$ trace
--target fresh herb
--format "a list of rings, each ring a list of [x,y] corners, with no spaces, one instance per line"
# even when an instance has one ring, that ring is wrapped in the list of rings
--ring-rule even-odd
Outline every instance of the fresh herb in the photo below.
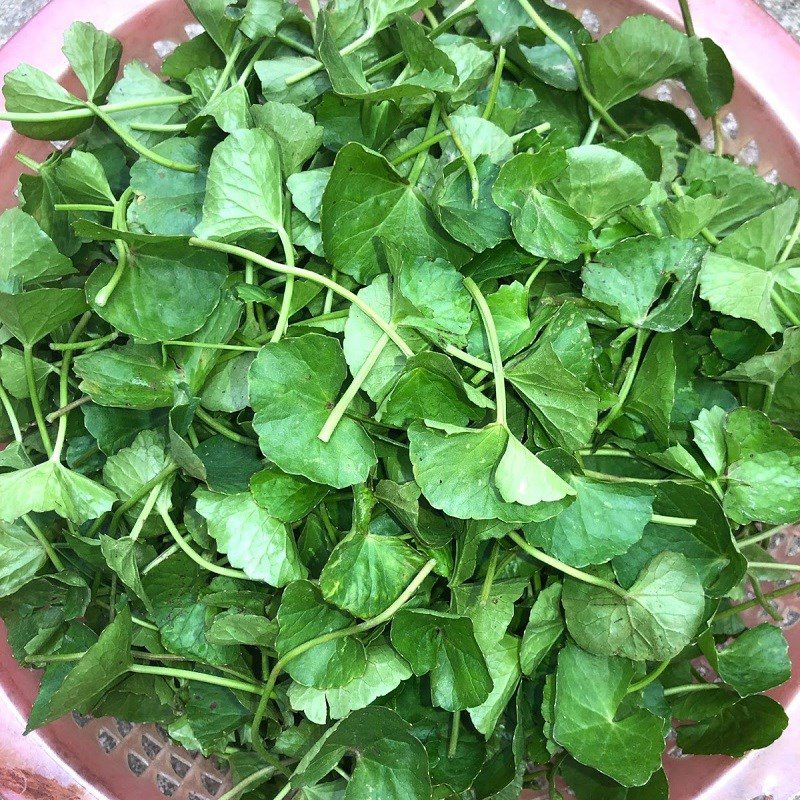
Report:
[[[162,76],[134,61],[117,81],[122,49],[113,38],[79,22],[67,32],[64,51],[85,91],[78,96],[27,65],[5,76],[6,119],[30,138],[72,142],[39,164],[21,156],[20,206],[0,214],[0,436],[10,444],[0,454],[0,608],[16,658],[45,669],[31,730],[74,710],[162,724],[180,745],[231,760],[236,787],[224,797],[415,800],[517,797],[533,773],[567,782],[582,800],[639,792],[665,800],[668,790],[660,761],[673,719],[683,752],[739,755],[779,737],[788,718],[765,693],[790,678],[787,644],[778,626],[745,627],[741,613],[760,606],[779,620],[773,600],[798,589],[782,583],[798,567],[776,563],[761,545],[800,518],[800,226],[798,194],[720,155],[719,113],[732,98],[733,72],[718,45],[697,35],[684,2],[686,35],[649,16],[634,16],[595,43],[578,20],[540,0],[437,2],[430,0],[336,0],[307,18],[284,0],[187,0],[206,31],[167,57]],[[639,94],[672,77],[681,79],[718,134],[717,155],[707,153],[684,112]],[[692,665],[703,656],[719,678],[708,683]]]

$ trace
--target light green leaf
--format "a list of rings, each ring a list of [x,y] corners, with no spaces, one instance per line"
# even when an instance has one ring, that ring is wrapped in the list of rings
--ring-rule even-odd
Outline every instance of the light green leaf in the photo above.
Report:
[[[83,291],[75,288],[55,289],[47,288],[28,291],[19,295],[0,293],[0,322],[24,345],[32,346],[61,326],[88,309]]]
[[[633,387],[624,406],[624,410],[636,417],[649,427],[657,441],[666,447],[669,443],[670,435],[670,421],[676,395],[676,370],[673,337],[669,334],[658,334],[652,340],[634,381]]]
[[[46,552],[37,539],[23,526],[19,524],[0,522],[0,597],[6,597],[13,594],[19,589],[33,579],[37,572],[43,567],[47,560]]]
[[[717,405],[709,409],[703,409],[700,413],[697,420],[691,422],[695,443],[705,457],[707,461],[717,475],[723,474],[727,460],[727,450],[725,440],[725,433],[726,412]]]
[[[306,161],[310,159],[322,145],[323,129],[315,124],[313,116],[291,104],[269,101],[263,105],[255,107],[254,114],[256,124],[270,133],[278,145],[283,173],[286,178],[298,172]]]
[[[287,474],[273,465],[253,475],[250,482],[250,488],[255,500],[270,516],[287,523],[295,522],[302,519],[325,498],[329,491],[328,487],[312,482],[300,476]]]
[[[108,94],[116,79],[122,53],[122,45],[118,40],[99,30],[92,23],[75,22],[65,31],[63,50],[74,72],[85,88],[88,99],[93,102],[99,102]]]
[[[522,672],[529,677],[533,677],[544,660],[558,643],[565,631],[565,626],[561,606],[562,584],[557,582],[547,587],[540,592],[531,608],[529,619],[524,632],[520,650],[520,661]]]
[[[520,650],[520,638],[506,634],[486,655],[489,671],[493,686],[491,693],[481,705],[469,708],[469,714],[476,729],[488,739],[492,736],[502,715],[518,686],[521,676],[519,656]]]

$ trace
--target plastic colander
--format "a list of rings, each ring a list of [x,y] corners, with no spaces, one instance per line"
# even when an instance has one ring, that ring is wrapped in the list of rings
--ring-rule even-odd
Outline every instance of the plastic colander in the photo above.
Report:
[[[9,800],[215,800],[230,786],[224,767],[170,744],[164,732],[153,726],[132,725],[121,720],[88,718],[75,714],[24,738],[24,722],[38,688],[38,674],[20,668],[13,660],[0,625],[0,798]],[[731,106],[723,112],[727,150],[740,161],[757,168],[767,178],[800,187],[800,46],[752,0],[696,0],[693,9],[698,35],[713,37],[726,51],[737,73],[737,89]],[[62,79],[68,88],[79,89],[60,50],[63,32],[75,20],[89,21],[120,38],[125,47],[124,60],[142,59],[155,68],[174,46],[201,31],[181,0],[54,0],[0,50],[0,77],[24,61]],[[790,682],[772,694],[788,707],[791,723],[783,737],[771,747],[740,760],[681,755],[670,739],[665,764],[670,776],[673,800],[800,800],[800,668]],[[680,26],[678,0],[571,0],[565,3],[595,35],[602,34],[630,15],[645,12],[656,14]],[[14,192],[21,168],[13,156],[19,150],[37,159],[44,158],[53,146],[18,137],[6,123],[0,123],[0,209],[16,204]],[[779,601],[794,664],[800,664],[800,593]],[[653,94],[697,116],[681,84],[671,81],[655,87]],[[774,537],[771,547],[782,560],[800,556],[799,528]],[[708,143],[709,129],[701,119],[698,123]],[[532,791],[525,800],[544,797]]]

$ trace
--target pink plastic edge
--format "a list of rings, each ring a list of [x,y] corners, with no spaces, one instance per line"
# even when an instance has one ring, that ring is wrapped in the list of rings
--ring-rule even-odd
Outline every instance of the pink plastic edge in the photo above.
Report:
[[[725,49],[736,70],[739,83],[744,82],[761,101],[765,110],[780,108],[780,125],[793,151],[794,159],[783,172],[796,175],[800,158],[800,94],[793,90],[793,81],[800,72],[800,47],[781,26],[752,0],[733,5],[730,0],[704,0],[693,5],[693,14],[698,35],[711,37]],[[99,28],[112,31],[142,12],[159,4],[162,0],[107,0],[103,4],[82,0],[54,0],[0,49],[0,77],[24,61],[54,76],[63,76],[68,66],[61,49],[61,34],[75,20],[92,22]],[[716,782],[694,800],[748,800],[757,793],[768,792],[771,800],[796,800],[800,784],[800,765],[796,743],[800,741],[800,694],[795,694],[787,708],[790,720],[788,729],[778,742],[766,750],[753,753],[730,766]],[[0,692],[0,766],[17,764],[67,789],[70,800],[82,797],[107,798],[85,777],[74,771],[41,735],[34,734],[19,742],[24,720],[19,710],[6,695]],[[676,0],[646,0],[652,12],[681,27],[680,8]],[[0,151],[7,147],[14,135],[11,125],[0,123]],[[4,169],[0,181],[4,188],[15,182],[21,169]],[[8,204],[6,193],[0,189],[0,209]],[[13,791],[10,786],[0,786],[4,792]],[[0,108],[4,108],[4,99],[0,94]]]

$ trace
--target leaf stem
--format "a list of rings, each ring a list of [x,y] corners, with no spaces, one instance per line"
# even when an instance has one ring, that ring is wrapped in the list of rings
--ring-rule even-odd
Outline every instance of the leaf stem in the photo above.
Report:
[[[502,45],[498,50],[495,69],[486,104],[481,118],[486,120],[490,119],[494,110],[502,79],[502,75],[506,60],[506,49]]]
[[[186,123],[148,123],[132,122],[129,127],[133,130],[143,132],[166,133],[182,133],[186,128]]]
[[[150,493],[155,486],[163,484],[167,480],[178,470],[178,466],[173,463],[165,468],[149,481],[141,486],[129,499],[121,504],[114,513],[109,527],[111,534],[115,531],[122,516]],[[100,527],[101,519],[97,519],[89,531],[87,536],[92,537]]]
[[[609,411],[606,416],[598,425],[598,433],[604,433],[613,422],[618,418],[621,413],[633,384],[643,352],[644,346],[648,338],[649,332],[643,329],[638,329],[636,335],[633,354],[621,388],[617,400]]]
[[[2,405],[11,426],[15,441],[22,445],[23,439],[22,432],[10,398],[2,384],[0,382],[0,403]]]
[[[69,394],[69,373],[73,355],[72,351],[67,350],[64,354],[60,368],[58,424],[55,446],[50,459],[56,463],[60,462],[62,450],[65,442],[68,418],[69,413],[75,406],[68,402]],[[86,311],[73,328],[67,344],[76,342],[88,324],[92,315],[92,311]]]
[[[492,370],[494,377],[496,397],[496,423],[506,426],[507,419],[505,376],[499,340],[494,320],[489,307],[479,287],[472,278],[466,277],[463,282],[465,287],[472,296],[475,301],[482,319],[488,343],[492,364]]]
[[[650,522],[656,524],[660,524],[674,527],[685,528],[692,528],[696,526],[698,521],[697,519],[667,516],[656,514],[652,514]]]
[[[383,352],[389,341],[388,335],[383,333],[344,393],[331,411],[318,436],[322,442],[329,442],[339,423],[350,405],[358,393]]]
[[[718,612],[714,617],[714,622],[719,622],[745,612],[760,605],[762,605],[758,598],[737,605],[733,605],[728,608]],[[763,600],[771,601],[790,594],[800,590],[800,582],[795,582],[763,595]]]
[[[416,186],[427,161],[429,149],[428,148],[418,153],[415,161],[408,178],[409,182],[412,186]],[[434,136],[440,117],[441,106],[438,97],[433,104],[427,127],[424,134],[424,141]]]
[[[454,758],[457,752],[461,722],[461,711],[454,711],[452,718],[452,722],[448,747],[447,755],[449,759]]]
[[[750,569],[763,570],[767,571],[772,570],[784,572],[800,573],[800,565],[787,563],[775,562],[759,562],[751,561],[748,565]]]
[[[800,238],[800,216],[798,216],[797,222],[790,237],[787,242],[785,249],[783,250],[779,259],[779,263],[783,263],[787,261],[792,251]]]
[[[756,576],[748,572],[748,574],[755,598],[764,610],[774,621],[779,622],[783,621],[783,616],[775,610],[773,606],[766,600],[760,581]]]
[[[92,204],[66,203],[54,204],[54,210],[58,212],[83,212],[114,213],[115,207],[110,205]]]
[[[404,606],[409,602],[436,566],[436,559],[431,559],[423,567],[394,603],[377,616],[347,628],[324,634],[295,647],[279,659],[270,672],[251,726],[252,741],[257,751],[263,748],[260,735],[260,727],[278,678],[287,664],[299,656],[320,645],[343,638],[358,635],[380,626],[387,622]]]
[[[219,242],[194,238],[189,239],[190,245],[201,248],[230,254],[245,259],[249,259],[267,269],[280,273],[306,279],[331,289],[345,299],[354,304],[384,331],[407,357],[413,356],[413,352],[394,327],[380,316],[371,306],[356,295],[326,276],[298,267],[291,267],[271,260],[244,248]]]
[[[195,412],[195,416],[207,427],[233,441],[246,446],[257,448],[259,447],[257,440],[248,437],[237,433],[225,425],[202,408],[198,406]]]
[[[43,122],[55,122],[89,118],[95,115],[88,105],[84,108],[79,108],[56,112],[0,112],[0,120],[12,123]],[[182,105],[192,100],[192,96],[186,95],[163,97],[112,104],[107,104],[97,107],[103,112],[107,114],[171,105]],[[27,166],[34,169],[32,160]],[[34,168],[38,171],[40,164]]]
[[[583,139],[580,145],[588,145],[593,143],[598,131],[600,123],[600,118],[596,116],[591,122]]]
[[[245,791],[250,787],[265,779],[269,778],[276,772],[276,768],[270,765],[259,770],[246,777],[235,786],[218,799],[221,800],[235,800]],[[282,790],[284,798],[290,789],[291,791],[291,783],[287,783],[283,790]]]
[[[685,29],[687,36],[695,37],[696,35],[689,4],[689,0],[679,0],[681,10]]]
[[[500,543],[496,540],[493,545],[486,574],[479,599],[481,604],[485,605],[489,599],[493,585],[494,579],[496,574],[500,549]]]
[[[143,157],[148,159],[159,165],[179,172],[194,173],[199,172],[199,165],[186,164],[164,157],[142,144],[134,137],[108,113],[91,102],[87,102],[87,107],[91,109],[101,121],[121,139],[129,147]]]
[[[394,166],[398,166],[407,160],[419,154],[425,153],[436,144],[450,138],[450,130],[446,130],[427,137],[421,142],[405,151],[402,152],[390,159],[390,163]]]
[[[778,293],[777,290],[773,290],[771,296],[773,302],[790,322],[794,326],[800,326],[800,316],[793,311]]]
[[[362,35],[338,51],[341,56],[347,56],[359,49],[373,39],[377,31],[367,28]],[[305,69],[298,72],[288,77],[285,81],[287,87],[292,86],[322,71],[324,65],[320,62],[316,62]]]
[[[51,350],[59,352],[68,352],[98,347],[114,342],[119,336],[119,332],[115,331],[102,337],[81,341],[69,341],[65,343],[51,343],[49,346]]]
[[[664,696],[669,697],[683,694],[715,690],[721,690],[722,687],[719,684],[711,683],[698,684],[691,684],[666,688],[664,691]]]
[[[465,145],[447,113],[442,112],[442,119],[449,132],[453,142],[456,148],[459,152],[465,164],[467,172],[470,178],[472,205],[473,208],[477,208],[480,195],[480,182],[474,160]]]
[[[242,571],[218,566],[204,558],[192,548],[180,533],[169,515],[165,510],[160,509],[159,512],[169,532],[177,544],[186,555],[202,568],[208,571],[218,575],[244,580],[252,580]]]
[[[591,91],[583,65],[578,55],[565,39],[552,29],[527,0],[517,0],[541,32],[564,52],[574,67],[579,86],[587,102],[613,131],[626,139],[629,134],[613,118],[608,111],[597,99]]]
[[[749,537],[738,540],[737,543],[740,548],[759,543],[767,539],[771,539],[773,535],[779,533],[787,528],[788,524],[782,524],[762,531]]]
[[[239,34],[230,53],[226,59],[226,63],[206,104],[206,107],[220,96],[225,89],[236,67],[236,63],[243,50],[245,42],[245,38]]]
[[[130,532],[129,537],[132,541],[137,541],[145,524],[150,516],[161,493],[162,489],[162,484],[157,484],[150,492],[144,504],[142,509],[135,522]]]
[[[60,572],[64,570],[64,565],[48,538],[30,516],[26,514],[22,518],[26,525],[30,530],[41,545],[56,571]]]
[[[219,350],[238,352],[249,352],[256,353],[260,352],[261,348],[253,346],[244,346],[225,344],[199,342],[175,340],[166,340],[161,343],[168,346],[175,346]]]
[[[290,315],[295,282],[295,276],[288,273],[278,319],[271,339],[272,343],[278,342],[286,332]],[[276,230],[281,242],[287,267],[295,268],[295,254],[292,242],[285,227],[281,226]]]
[[[255,684],[251,683],[193,671],[146,665],[133,664],[128,671],[135,674],[150,675],[179,679],[223,687],[256,695],[261,695],[262,688]]]
[[[107,304],[114,290],[121,280],[128,265],[129,255],[128,244],[119,238],[115,242],[118,252],[118,264],[112,276],[103,288],[99,290],[94,299],[94,304],[102,308]],[[130,186],[121,196],[115,205],[115,210],[112,225],[114,229],[123,232],[127,230],[126,216],[128,207],[133,197],[133,190]]]
[[[639,681],[631,684],[627,690],[627,694],[637,693],[645,688],[657,679],[667,668],[670,665],[671,661],[667,660],[661,662],[658,667]]]
[[[173,544],[160,554],[142,569],[142,576],[147,574],[173,555],[175,555],[180,549],[177,544]]]
[[[552,557],[532,546],[517,533],[513,531],[507,534],[515,543],[529,555],[556,570],[583,582],[609,591],[624,599],[628,598],[628,593],[618,585],[572,567]]]
[[[50,457],[53,452],[52,444],[43,414],[40,400],[35,380],[32,345],[28,344],[24,344],[23,348],[25,372],[31,402],[36,422],[45,450]]]
[[[695,480],[687,478],[643,478],[627,476],[618,476],[597,471],[584,469],[583,474],[588,477],[603,481],[615,483],[624,483],[639,484],[653,486],[657,486],[663,483],[692,484],[696,483]]]
[[[545,258],[541,260],[539,264],[532,270],[530,275],[525,283],[525,289],[529,292],[531,287],[536,279],[544,268],[548,265],[550,260]]]

